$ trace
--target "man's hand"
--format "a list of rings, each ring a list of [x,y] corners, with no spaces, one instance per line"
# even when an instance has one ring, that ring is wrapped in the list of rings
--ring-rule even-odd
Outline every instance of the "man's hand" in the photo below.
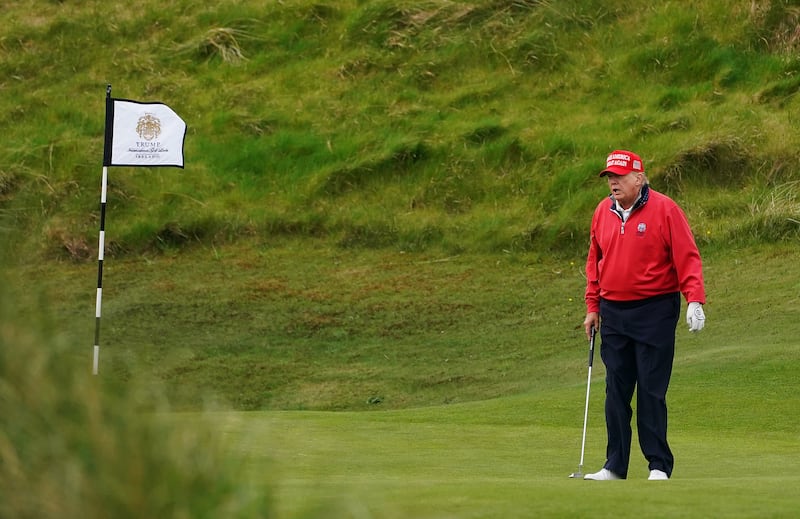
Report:
[[[598,312],[588,312],[586,316],[583,324],[587,338],[590,339],[591,335],[591,328],[594,327],[595,331],[599,331],[600,325],[600,320]]]
[[[705,316],[702,304],[698,302],[689,302],[687,312],[686,319],[690,332],[697,332],[704,328]]]

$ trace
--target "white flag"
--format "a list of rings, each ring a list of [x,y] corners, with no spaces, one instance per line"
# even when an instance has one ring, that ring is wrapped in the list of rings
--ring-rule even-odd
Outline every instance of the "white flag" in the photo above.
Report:
[[[184,167],[183,149],[186,131],[186,124],[171,108],[164,104],[155,102],[140,102],[122,99],[116,99],[108,97],[106,107],[106,126],[105,135],[104,166],[171,166]]]

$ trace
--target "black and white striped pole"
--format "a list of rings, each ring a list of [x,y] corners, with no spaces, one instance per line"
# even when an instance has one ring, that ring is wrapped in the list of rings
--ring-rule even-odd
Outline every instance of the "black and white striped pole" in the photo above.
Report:
[[[107,167],[103,167],[101,194],[101,209],[98,254],[98,275],[96,299],[95,326],[93,361],[93,374],[98,375],[100,340],[99,342],[102,298],[102,284],[103,264],[104,250],[106,201],[107,185]]]
[[[100,332],[101,309],[102,303],[102,282],[104,251],[105,227],[108,169],[106,162],[105,156],[108,152],[106,144],[106,151],[104,151],[104,162],[101,185],[100,220],[98,251],[98,271],[96,301],[94,342],[93,355],[93,375],[97,375],[99,368]],[[107,85],[107,104],[111,96],[111,84]],[[108,126],[108,118],[109,116],[107,108],[106,113],[106,126]]]

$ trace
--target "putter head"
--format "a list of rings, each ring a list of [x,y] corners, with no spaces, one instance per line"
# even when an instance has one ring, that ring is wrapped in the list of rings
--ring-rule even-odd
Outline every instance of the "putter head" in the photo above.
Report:
[[[569,475],[569,478],[579,478],[579,479],[583,478],[584,474],[582,472],[582,467],[579,467],[577,472],[575,472]]]

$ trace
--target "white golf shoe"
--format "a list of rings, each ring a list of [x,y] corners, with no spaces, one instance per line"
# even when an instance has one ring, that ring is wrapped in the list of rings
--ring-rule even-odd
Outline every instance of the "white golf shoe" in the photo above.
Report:
[[[664,472],[660,470],[656,469],[652,470],[651,470],[649,475],[648,480],[668,480],[669,476]]]
[[[622,479],[618,475],[604,468],[599,471],[595,473],[590,474],[586,474],[584,477],[585,480],[597,480],[601,481],[610,480],[617,480]]]

